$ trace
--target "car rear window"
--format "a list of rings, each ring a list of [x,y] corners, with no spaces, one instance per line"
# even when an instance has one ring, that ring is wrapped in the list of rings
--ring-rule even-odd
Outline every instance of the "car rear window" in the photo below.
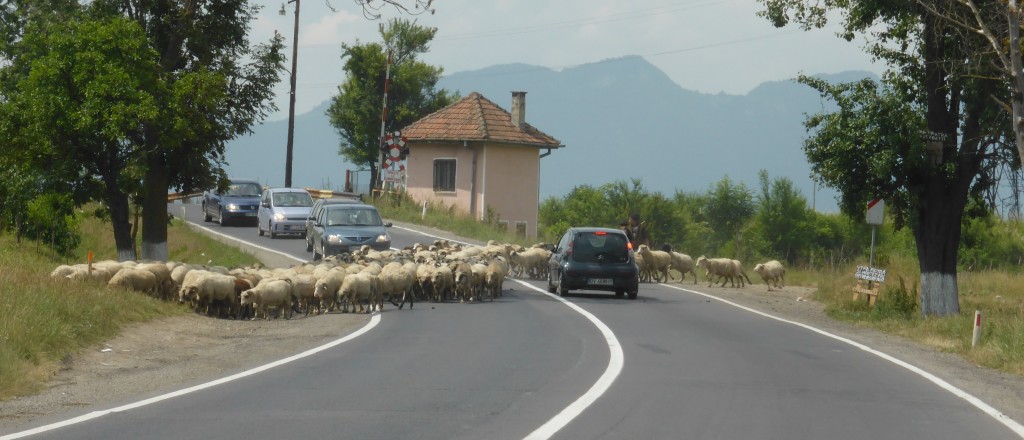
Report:
[[[629,257],[629,251],[627,245],[627,239],[623,234],[615,233],[591,232],[579,232],[573,242],[573,259],[582,262],[627,262]]]

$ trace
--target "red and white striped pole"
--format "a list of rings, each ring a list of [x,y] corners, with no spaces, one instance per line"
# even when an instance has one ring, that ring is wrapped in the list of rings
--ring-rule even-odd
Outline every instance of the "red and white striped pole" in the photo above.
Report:
[[[981,333],[981,322],[982,316],[980,310],[976,310],[975,314],[973,332],[972,343],[972,347],[976,346],[980,343]]]
[[[387,99],[389,84],[390,72],[392,61],[392,52],[388,49],[386,71],[384,89],[383,105],[381,123],[379,150],[378,170],[377,181],[375,183],[377,187],[383,189],[383,179],[384,157],[385,129],[387,114]]]

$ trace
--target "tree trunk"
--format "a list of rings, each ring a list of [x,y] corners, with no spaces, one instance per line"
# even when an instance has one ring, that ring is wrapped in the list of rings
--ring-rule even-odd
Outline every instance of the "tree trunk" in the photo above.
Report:
[[[146,159],[147,165],[146,173],[144,178],[142,224],[142,244],[141,251],[143,259],[166,261],[168,257],[167,235],[168,217],[168,205],[167,201],[169,173],[167,164],[157,148],[146,148],[149,152]]]
[[[922,316],[946,316],[959,314],[957,275],[958,254],[961,234],[961,222],[965,197],[948,194],[941,190],[932,191],[926,196],[925,205],[918,213],[918,222],[914,229],[920,269],[920,302]],[[940,184],[934,181],[933,185]]]
[[[127,194],[125,194],[116,181],[117,176],[105,179],[105,202],[107,203],[113,228],[113,233],[119,261],[132,261],[136,259],[136,255],[131,234],[132,225],[130,221],[130,207]]]
[[[1010,49],[1008,54],[1011,61],[1010,75],[1011,79],[1011,108],[1012,116],[1011,123],[1015,137],[1015,141],[1020,159],[1024,162],[1024,63],[1021,50]],[[1017,0],[1009,0],[1007,4],[1009,48],[1020,48],[1020,18]]]

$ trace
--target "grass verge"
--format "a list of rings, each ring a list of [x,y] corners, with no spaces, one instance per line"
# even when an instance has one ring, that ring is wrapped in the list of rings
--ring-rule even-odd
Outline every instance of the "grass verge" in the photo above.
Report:
[[[0,295],[0,401],[35,393],[45,387],[46,381],[63,367],[73,353],[111,338],[126,324],[187,313],[188,309],[175,303],[163,302],[143,294],[106,288],[103,284],[92,282],[73,283],[51,280],[48,275],[56,265],[71,262],[84,262],[86,253],[92,249],[97,260],[114,259],[116,255],[109,223],[103,223],[91,215],[83,214],[81,220],[83,239],[82,245],[71,258],[56,257],[44,247],[28,241],[17,243],[11,234],[0,233]],[[231,266],[257,263],[256,257],[204,237],[179,221],[175,221],[168,230],[169,253],[172,260],[197,263]]]
[[[499,229],[496,221],[488,222],[482,222],[452,206],[448,206],[429,202],[425,215],[422,206],[406,196],[393,196],[391,198],[377,199],[369,201],[376,206],[382,217],[396,221],[417,224],[444,230],[459,236],[482,241],[495,240],[499,242],[519,244],[527,247],[536,243],[537,239],[530,239],[506,230]]]

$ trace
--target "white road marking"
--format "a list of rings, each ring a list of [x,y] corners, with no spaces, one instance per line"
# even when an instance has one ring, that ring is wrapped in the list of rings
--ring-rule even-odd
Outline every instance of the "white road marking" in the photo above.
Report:
[[[579,313],[593,323],[603,335],[610,351],[610,357],[608,365],[605,371],[589,390],[552,418],[524,438],[530,440],[537,440],[548,439],[572,421],[604,394],[620,374],[624,366],[624,353],[618,340],[610,328],[595,316],[581,307],[559,296],[553,294],[520,280],[512,280],[520,284],[557,300]]]
[[[841,336],[836,335],[806,324],[789,320],[756,310],[712,295],[667,284],[659,283],[659,285],[709,298],[729,305],[770,319],[800,327],[855,347],[902,367],[932,382],[941,388],[966,401],[1001,423],[1024,440],[1024,426],[1014,420],[978,398],[934,375],[916,366],[865,345]]]
[[[214,230],[210,228],[190,221],[186,219],[182,218],[184,222],[195,228],[202,229],[208,233],[242,243],[264,251],[273,253],[290,258],[300,263],[306,263],[308,261],[280,251],[272,249],[246,241]]]
[[[92,412],[78,417],[32,429],[11,434],[0,437],[0,440],[12,440],[30,436],[81,423],[111,414],[124,412],[195,392],[240,379],[313,355],[352,340],[370,331],[380,323],[381,317],[379,312],[375,312],[368,323],[358,330],[346,336],[323,345],[289,357],[229,376],[199,385],[110,409]]]
[[[583,316],[594,324],[602,334],[609,348],[610,358],[607,368],[590,389],[564,409],[524,438],[528,440],[541,440],[548,439],[576,418],[606,392],[619,375],[624,367],[624,353],[617,338],[610,328],[595,316],[581,307],[565,299],[523,281],[511,279],[519,284],[548,296],[561,302]],[[392,227],[438,239],[442,239],[461,244],[471,244],[433,235],[412,229],[396,226]]]

